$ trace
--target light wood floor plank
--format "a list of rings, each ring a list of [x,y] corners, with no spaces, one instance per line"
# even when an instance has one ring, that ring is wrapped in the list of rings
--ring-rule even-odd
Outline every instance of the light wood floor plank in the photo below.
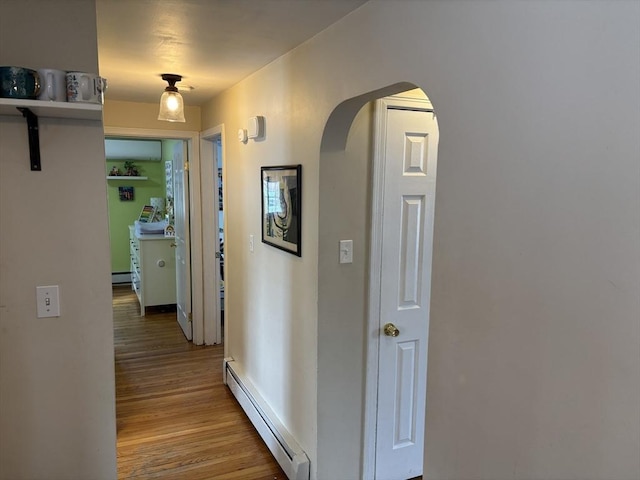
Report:
[[[129,287],[114,287],[114,329],[115,351],[117,429],[118,478],[130,480],[155,479],[206,480],[286,480],[286,476],[279,467],[231,393],[222,382],[223,346],[196,347],[185,339],[176,321],[175,311],[148,309],[145,317],[140,316],[136,297]]]

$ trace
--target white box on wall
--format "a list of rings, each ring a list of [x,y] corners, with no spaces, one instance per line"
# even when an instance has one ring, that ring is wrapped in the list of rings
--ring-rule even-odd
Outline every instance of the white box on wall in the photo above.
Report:
[[[248,123],[247,132],[247,136],[249,139],[262,138],[264,135],[264,130],[265,120],[264,116],[257,116],[249,118]]]

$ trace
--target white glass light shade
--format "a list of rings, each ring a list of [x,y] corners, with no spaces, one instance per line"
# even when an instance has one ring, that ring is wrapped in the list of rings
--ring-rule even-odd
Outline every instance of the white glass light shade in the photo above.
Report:
[[[183,99],[179,92],[167,91],[165,90],[161,96],[158,120],[173,122],[185,122]]]

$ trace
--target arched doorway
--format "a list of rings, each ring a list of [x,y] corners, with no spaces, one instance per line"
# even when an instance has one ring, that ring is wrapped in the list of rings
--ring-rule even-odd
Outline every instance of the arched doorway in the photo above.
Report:
[[[432,107],[425,94],[413,85],[402,83],[343,102],[333,111],[327,123],[322,142],[320,168],[318,328],[318,463],[332,457],[336,470],[363,478],[375,478],[376,465],[397,470],[388,454],[381,453],[379,418],[391,415],[390,430],[394,447],[413,444],[413,465],[394,478],[410,478],[422,473],[426,384],[426,356],[435,167],[438,134]],[[395,147],[404,149],[409,156],[398,171],[401,177],[429,177],[433,184],[432,191],[407,193],[393,192],[399,205],[385,204],[384,192],[389,190],[391,173],[385,170],[387,135],[392,124],[407,113],[417,111],[431,115],[433,124],[428,135],[413,126],[406,131],[400,128],[396,134],[411,133]],[[381,337],[381,318],[381,305],[385,305],[385,297],[380,295],[382,278],[388,280],[392,257],[396,258],[393,282],[401,287],[403,299],[397,314],[415,313],[423,319],[420,339],[407,337],[409,325],[400,319],[398,325],[402,333],[392,346],[389,341],[395,337]],[[387,366],[389,354],[401,356],[389,370],[401,375],[390,386],[388,373],[381,375],[384,383],[378,384],[379,364]],[[343,240],[351,240],[353,263],[335,262],[335,254],[342,256],[339,245]],[[380,414],[378,398],[385,409],[394,402],[394,395],[408,406],[403,410]],[[399,291],[386,286],[386,296],[397,300]],[[409,364],[421,359],[424,365],[408,368]],[[381,478],[389,478],[389,472],[379,469]],[[407,92],[387,100],[375,101],[401,92]],[[393,241],[384,231],[398,233]],[[393,219],[399,226],[395,227],[384,219]],[[401,460],[402,465],[409,465],[408,457]],[[328,442],[330,436],[341,441]]]

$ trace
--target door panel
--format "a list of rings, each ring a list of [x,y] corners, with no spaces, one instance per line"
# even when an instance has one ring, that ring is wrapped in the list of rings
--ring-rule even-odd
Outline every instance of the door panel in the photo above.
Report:
[[[402,200],[400,254],[399,297],[398,308],[402,309],[411,308],[418,308],[421,296],[421,281],[423,268],[422,263],[423,256],[422,251],[424,240],[422,226],[424,222],[423,218],[424,210],[425,196],[403,196]]]
[[[427,357],[433,220],[438,132],[433,112],[392,109],[386,111],[387,123],[385,149],[381,272],[378,401],[376,437],[376,478],[382,480],[401,480],[422,475],[426,392]],[[384,332],[387,323],[393,323],[399,332],[397,336],[387,336]]]
[[[191,302],[191,290],[189,220],[189,194],[188,171],[185,167],[187,157],[186,142],[180,142],[174,147],[173,164],[174,214],[175,219],[176,271],[176,286],[177,320],[187,339],[192,341]]]
[[[419,384],[417,376],[418,358],[418,342],[414,341],[408,342],[399,342],[396,346],[396,374],[395,397],[395,405],[397,405],[395,413],[394,438],[393,449],[405,447],[416,443],[416,402],[418,394],[418,388]]]

